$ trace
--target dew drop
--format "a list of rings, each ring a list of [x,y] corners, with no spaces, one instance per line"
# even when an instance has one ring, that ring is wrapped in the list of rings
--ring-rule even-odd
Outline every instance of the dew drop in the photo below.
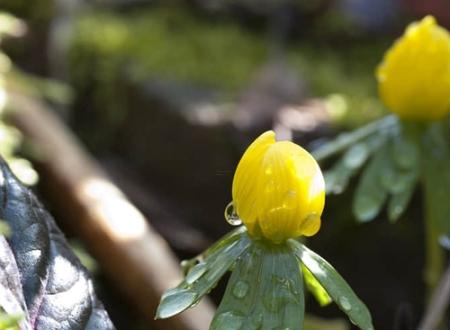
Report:
[[[258,313],[252,316],[252,325],[253,325],[255,329],[259,329],[261,326],[263,322],[263,315],[260,313]]]
[[[186,276],[185,281],[187,282],[185,283],[191,284],[195,282],[197,280],[207,271],[207,267],[206,263],[202,262],[193,267]]]
[[[237,315],[232,312],[226,312],[219,315],[213,320],[213,325],[212,323],[211,328],[218,329],[237,330],[241,329],[241,325],[242,326],[244,321],[244,317]]]
[[[350,303],[346,297],[340,297],[339,300],[340,305],[342,308],[343,309],[347,312],[349,312],[352,308]]]
[[[234,207],[233,202],[230,202],[226,207],[224,212],[225,218],[228,223],[233,226],[238,226],[242,224],[242,221],[237,214]]]
[[[285,296],[282,295],[278,296],[268,295],[264,297],[263,302],[264,306],[271,312],[275,313],[279,311],[286,303],[287,301]]]
[[[234,286],[232,290],[233,295],[237,298],[241,299],[245,297],[247,294],[249,289],[249,285],[246,282],[242,281],[238,281]]]

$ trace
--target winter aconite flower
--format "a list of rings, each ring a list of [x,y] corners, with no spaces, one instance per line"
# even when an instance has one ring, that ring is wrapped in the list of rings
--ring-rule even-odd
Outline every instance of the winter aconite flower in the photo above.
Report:
[[[407,28],[405,33],[386,53],[382,62],[379,66],[376,74],[379,84],[380,97],[388,108],[403,119],[421,121],[439,120],[450,113],[450,35],[448,31],[438,25],[432,16],[427,16],[420,21],[410,24]]]
[[[324,180],[318,164],[308,152],[299,146],[289,141],[275,142],[275,132],[268,131],[256,139],[247,149],[239,163],[234,178],[232,192],[234,206],[238,215],[246,226],[251,237],[262,237],[275,242],[279,242],[302,235],[309,236],[316,234],[320,227],[321,221],[320,217],[324,208],[325,192]]]
[[[169,318],[197,305],[201,298],[211,291],[227,271],[231,271],[226,290],[209,327],[210,330],[251,329],[304,329],[305,313],[305,293],[308,289],[322,306],[334,301],[356,326],[363,330],[373,330],[372,318],[368,309],[347,283],[327,261],[300,242],[297,237],[303,235],[312,236],[319,230],[325,195],[324,181],[320,168],[312,156],[298,145],[288,141],[276,142],[274,132],[268,131],[257,138],[248,148],[237,166],[232,189],[233,201],[225,208],[225,219],[232,225],[238,227],[223,237],[200,255],[182,263],[185,277],[175,288],[168,289],[162,296],[155,317],[159,319]]]

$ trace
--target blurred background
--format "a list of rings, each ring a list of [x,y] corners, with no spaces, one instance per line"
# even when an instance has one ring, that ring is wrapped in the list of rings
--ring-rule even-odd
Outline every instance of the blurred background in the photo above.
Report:
[[[194,257],[231,228],[223,218],[223,210],[231,198],[231,183],[236,164],[248,144],[263,131],[274,128],[279,139],[291,139],[310,150],[331,138],[341,131],[354,128],[382,116],[385,112],[378,98],[374,72],[385,51],[402,32],[408,22],[432,13],[443,26],[450,26],[450,2],[442,0],[154,0],[0,0],[0,10],[21,19],[15,34],[2,40],[1,49],[11,60],[18,72],[32,75],[24,85],[38,93],[50,110],[65,122],[129,198],[150,221],[152,225],[169,243],[180,259]],[[423,260],[423,234],[420,203],[416,203],[396,225],[390,224],[383,214],[377,222],[358,226],[351,215],[350,202],[353,191],[349,189],[345,194],[328,197],[322,230],[307,243],[333,264],[348,281],[372,312],[376,329],[414,329],[422,315],[424,303]],[[136,307],[119,293],[78,240],[74,246],[95,276],[99,294],[118,329],[149,329],[148,324]],[[37,181],[36,189],[52,211],[52,202],[45,200],[47,186],[53,183],[38,180],[39,171],[30,165],[39,155],[32,142],[20,137],[20,133],[1,122],[2,146],[8,141],[9,153],[21,159],[18,164],[32,182]],[[345,318],[334,305],[321,308],[311,296],[307,303],[307,312],[321,318]],[[219,302],[224,289],[222,282],[212,294],[213,301]],[[67,233],[76,240],[78,234],[73,229]]]

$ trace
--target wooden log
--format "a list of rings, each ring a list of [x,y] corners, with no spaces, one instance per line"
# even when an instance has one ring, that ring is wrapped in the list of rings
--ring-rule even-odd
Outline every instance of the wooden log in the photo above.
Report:
[[[75,232],[83,240],[109,277],[137,308],[151,321],[152,329],[171,330],[199,330],[208,329],[214,310],[212,303],[206,298],[194,308],[170,319],[154,321],[153,317],[161,295],[165,289],[175,286],[182,277],[178,261],[163,238],[153,230],[144,217],[127,199],[124,195],[111,181],[96,161],[91,158],[74,135],[70,133],[68,128],[38,100],[29,98],[19,94],[10,93],[7,118],[20,130],[38,153],[38,163],[41,183],[45,185],[49,200],[64,212],[64,216],[59,219],[66,226]]]

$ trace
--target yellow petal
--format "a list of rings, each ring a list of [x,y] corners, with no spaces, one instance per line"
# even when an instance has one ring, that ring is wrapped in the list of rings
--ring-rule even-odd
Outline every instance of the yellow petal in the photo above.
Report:
[[[325,197],[324,181],[319,166],[309,153],[298,145],[287,141],[275,142],[275,136],[273,132],[266,132],[254,141],[244,154],[237,168],[233,183],[233,201],[238,214],[252,236],[262,236],[273,241],[280,242],[288,238],[314,234],[320,229],[320,216],[323,210]]]
[[[404,119],[420,121],[438,120],[450,114],[450,35],[448,31],[438,25],[432,16],[427,16],[419,22],[410,24],[401,38],[386,52],[383,60],[377,70],[376,74],[379,85],[379,93],[382,100],[389,109]]]

